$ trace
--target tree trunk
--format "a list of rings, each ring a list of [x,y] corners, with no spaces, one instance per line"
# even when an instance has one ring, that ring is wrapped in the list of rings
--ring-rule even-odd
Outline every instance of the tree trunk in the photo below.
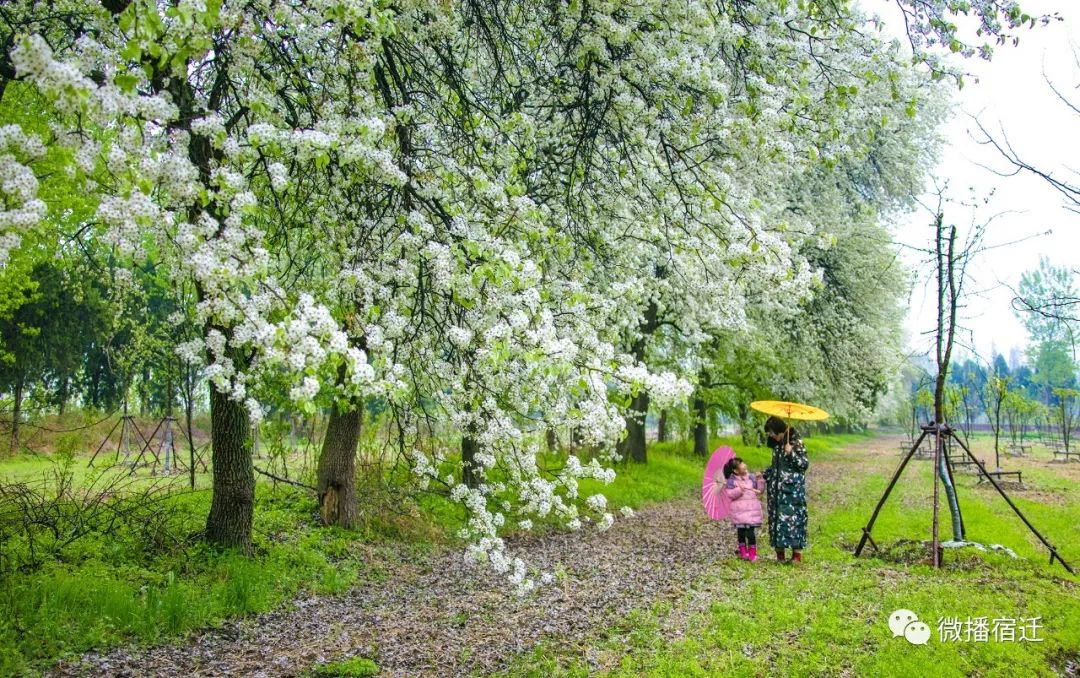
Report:
[[[476,471],[475,462],[475,458],[478,447],[476,440],[472,437],[468,435],[463,435],[461,443],[461,454],[463,470],[463,481],[466,486],[470,488],[476,488],[479,484],[479,476]]]
[[[61,418],[65,414],[67,402],[70,396],[70,377],[66,374],[60,381],[58,396],[58,413]]]
[[[24,375],[20,372],[16,378],[14,388],[14,395],[13,412],[10,445],[10,454],[13,455],[17,454],[19,447],[20,421],[22,414],[22,405],[24,385]]]
[[[141,372],[141,381],[139,390],[140,396],[140,414],[143,416],[149,416],[151,408],[150,399],[150,379],[149,368],[144,366]]]
[[[759,444],[758,438],[761,434],[760,430],[746,425],[751,422],[750,415],[750,411],[744,400],[737,404],[738,410],[738,418],[740,430],[740,437],[744,445],[755,445]]]
[[[626,420],[628,435],[624,442],[623,448],[628,458],[636,462],[643,463],[647,462],[645,426],[649,402],[649,394],[643,389],[632,400]],[[646,355],[646,346],[647,338],[658,328],[658,308],[655,301],[651,301],[646,309],[644,316],[639,324],[640,336],[634,344],[631,351],[636,360],[644,363]]]
[[[648,393],[642,389],[634,398],[631,403],[629,416],[625,418],[628,434],[623,446],[624,453],[629,459],[639,463],[647,463],[647,454],[645,430],[645,420],[648,411],[649,397]]]
[[[681,432],[680,440],[689,440],[693,439],[695,431],[695,400],[692,396],[686,403],[685,429]]]
[[[210,384],[210,393],[213,494],[211,507],[206,526],[206,537],[209,542],[220,546],[237,548],[249,555],[252,547],[251,539],[255,483],[253,470],[249,415],[242,405],[234,401]]]
[[[547,451],[550,453],[554,453],[558,451],[559,444],[557,432],[554,428],[550,427],[546,431],[546,441]]]
[[[949,456],[947,448],[939,455],[938,464],[938,474],[946,493],[949,508],[954,541],[963,541],[965,537],[965,531],[956,493],[952,471],[949,465]],[[948,446],[951,447],[951,441]]]
[[[193,427],[194,387],[193,369],[189,366],[185,366],[185,371],[183,391],[185,414],[185,426],[189,449],[189,477],[191,490],[195,490],[196,460],[195,444],[193,437]]]
[[[658,421],[658,429],[657,442],[666,442],[668,439],[668,424],[667,419],[668,415],[668,411],[666,408],[661,410]]]
[[[994,437],[995,462],[996,470],[1001,470],[1000,461],[999,444],[1001,424],[1000,420],[1001,400],[999,397],[995,410]]]
[[[175,395],[173,375],[171,370],[167,370],[168,374],[166,386],[165,416],[172,417],[174,405]]]
[[[936,362],[938,370],[935,381],[934,404],[934,424],[945,424],[944,409],[944,392],[956,332],[958,304],[960,294],[955,275],[956,256],[955,251],[956,229],[954,225],[946,229],[943,225],[943,214],[939,213],[935,219],[935,235],[937,262],[937,292],[938,296],[936,344]],[[944,230],[948,230],[947,246]]]
[[[707,456],[709,443],[708,432],[708,424],[707,420],[708,412],[707,404],[705,400],[701,398],[694,398],[693,403],[694,425],[694,454],[701,457]]]
[[[355,527],[358,517],[358,499],[356,489],[356,455],[363,414],[361,403],[352,401],[350,410],[342,411],[335,403],[329,418],[317,470],[317,490],[321,517],[324,524],[351,528]]]

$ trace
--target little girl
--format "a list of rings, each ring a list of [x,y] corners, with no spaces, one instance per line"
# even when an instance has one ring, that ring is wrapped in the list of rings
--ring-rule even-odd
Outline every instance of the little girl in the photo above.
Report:
[[[759,497],[764,491],[765,486],[764,479],[760,473],[754,477],[750,476],[746,465],[741,458],[735,457],[726,463],[722,471],[727,481],[724,491],[731,500],[730,518],[736,527],[740,559],[757,561],[757,554],[755,529],[762,524],[762,507]]]

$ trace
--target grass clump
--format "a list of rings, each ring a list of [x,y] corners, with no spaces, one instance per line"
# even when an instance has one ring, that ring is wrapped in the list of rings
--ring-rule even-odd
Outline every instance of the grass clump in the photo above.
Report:
[[[360,678],[377,675],[379,671],[378,665],[370,659],[363,657],[354,657],[336,662],[320,664],[313,668],[311,674],[315,678]]]

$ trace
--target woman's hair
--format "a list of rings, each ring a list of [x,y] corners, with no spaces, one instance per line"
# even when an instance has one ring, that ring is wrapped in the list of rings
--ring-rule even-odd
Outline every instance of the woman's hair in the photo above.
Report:
[[[725,464],[723,468],[723,472],[725,479],[727,479],[734,475],[739,465],[743,463],[742,459],[738,457],[734,457]]]
[[[788,431],[788,426],[781,418],[774,416],[770,416],[764,424],[764,429],[767,434],[782,434]]]

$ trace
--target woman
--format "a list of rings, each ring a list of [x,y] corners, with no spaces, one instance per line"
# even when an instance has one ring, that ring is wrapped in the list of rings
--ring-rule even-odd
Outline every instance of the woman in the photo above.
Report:
[[[764,429],[768,438],[767,442],[772,451],[772,465],[764,472],[767,489],[768,527],[770,544],[775,548],[778,562],[785,562],[785,549],[792,548],[792,562],[801,562],[801,550],[807,547],[807,522],[808,518],[805,487],[805,473],[808,467],[808,460],[805,447],[796,431],[775,415],[766,421]]]

